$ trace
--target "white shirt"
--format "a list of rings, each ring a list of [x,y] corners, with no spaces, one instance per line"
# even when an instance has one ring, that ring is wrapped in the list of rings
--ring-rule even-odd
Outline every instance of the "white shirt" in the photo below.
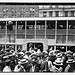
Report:
[[[17,67],[20,65],[16,65],[14,71],[15,72],[21,72],[22,68],[25,72],[25,70],[23,66]]]
[[[10,66],[6,66],[5,68],[4,66],[3,72],[12,72]]]

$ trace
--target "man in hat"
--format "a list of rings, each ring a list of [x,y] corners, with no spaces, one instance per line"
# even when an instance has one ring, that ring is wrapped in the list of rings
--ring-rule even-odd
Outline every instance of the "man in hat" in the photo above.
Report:
[[[23,52],[19,52],[18,54],[18,58],[21,59],[23,58],[24,54]]]
[[[31,61],[32,67],[30,68],[30,72],[39,72],[40,68],[39,69],[39,65],[37,61],[37,55],[36,54],[32,54],[31,57]]]
[[[27,72],[29,72],[31,67],[31,60],[30,59],[26,54],[23,58],[23,60],[25,60],[23,65],[22,63],[22,65],[26,71]]]
[[[29,57],[31,54],[31,52],[27,51],[26,50],[25,55],[27,55]]]
[[[54,51],[50,51],[49,54],[49,60],[53,63],[55,61],[56,57],[56,55],[54,55]]]
[[[73,59],[69,59],[66,61],[67,65],[65,69],[65,72],[73,72]]]
[[[66,52],[65,53],[68,59],[73,59],[73,52],[72,52],[69,50]]]
[[[5,66],[3,70],[3,72],[12,72],[10,66],[10,59],[6,59],[5,62]]]
[[[53,67],[49,70],[55,73],[57,72],[59,72],[57,73],[62,72],[63,68],[62,69],[63,63],[61,60],[61,58],[57,58],[55,61],[54,63],[53,61],[54,66],[51,66]]]
[[[43,53],[42,61],[41,66],[41,71],[43,72],[47,72],[48,70],[48,54]]]
[[[74,58],[73,63],[73,67],[75,73],[75,53],[73,53],[73,60]]]
[[[3,63],[1,59],[0,61],[0,72],[2,72],[3,68]]]
[[[23,66],[21,65],[23,64],[22,61],[19,61],[17,65],[16,66],[15,65],[14,72],[25,72],[25,70]]]

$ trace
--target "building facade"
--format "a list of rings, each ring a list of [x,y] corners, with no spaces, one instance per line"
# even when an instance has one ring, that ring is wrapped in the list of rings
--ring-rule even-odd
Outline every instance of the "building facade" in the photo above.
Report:
[[[13,47],[15,51],[19,49],[20,48],[24,50],[28,50],[28,49],[32,44],[34,45],[42,50],[46,50],[50,48],[54,49],[53,50],[57,49],[55,50],[60,50],[64,52],[70,50],[74,52],[75,52],[75,3],[0,3],[0,46],[1,50],[3,48],[5,49],[9,47],[10,46],[12,46]]]

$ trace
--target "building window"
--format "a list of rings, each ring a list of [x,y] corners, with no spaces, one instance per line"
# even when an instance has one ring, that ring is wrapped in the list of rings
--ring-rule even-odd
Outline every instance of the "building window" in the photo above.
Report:
[[[43,11],[43,17],[47,17],[47,11]]]
[[[39,11],[39,17],[43,17],[43,11]]]
[[[57,5],[52,5],[52,8],[57,8]]]
[[[50,6],[48,5],[43,5],[44,10],[45,9],[49,9]]]
[[[43,5],[39,5],[39,9],[43,9]]]
[[[71,20],[69,21],[68,22],[68,29],[75,29],[75,20]]]
[[[57,18],[59,15],[59,11],[55,11],[56,15]]]
[[[75,5],[70,6],[73,8],[75,8]]]
[[[55,11],[53,11],[52,16],[53,17],[57,16],[56,15]]]
[[[70,11],[70,16],[73,17],[74,17],[74,13],[75,11]]]
[[[64,15],[64,12],[63,11],[59,11],[59,14],[57,14],[61,17],[65,16]]]
[[[64,8],[64,5],[58,5],[58,8]]]
[[[70,16],[68,14],[68,11],[64,11],[64,16],[66,17]]]
[[[52,17],[53,11],[49,11],[49,17]]]

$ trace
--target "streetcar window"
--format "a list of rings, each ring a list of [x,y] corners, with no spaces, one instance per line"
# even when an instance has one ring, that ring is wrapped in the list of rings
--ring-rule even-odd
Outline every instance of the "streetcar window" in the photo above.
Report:
[[[5,29],[6,21],[0,21],[0,29]]]
[[[67,28],[67,24],[66,23],[68,22],[64,21],[57,21],[57,29],[66,29]]]
[[[21,29],[19,30],[25,29],[25,21],[17,21],[17,29]]]
[[[26,29],[35,29],[35,21],[27,21],[27,24]]]
[[[55,29],[55,21],[48,21],[46,22],[47,24],[46,23],[47,29]]]
[[[36,24],[36,29],[41,30],[41,29],[45,29],[45,21],[37,21]]]
[[[75,20],[71,20],[69,21],[68,22],[68,29],[75,29]]]

